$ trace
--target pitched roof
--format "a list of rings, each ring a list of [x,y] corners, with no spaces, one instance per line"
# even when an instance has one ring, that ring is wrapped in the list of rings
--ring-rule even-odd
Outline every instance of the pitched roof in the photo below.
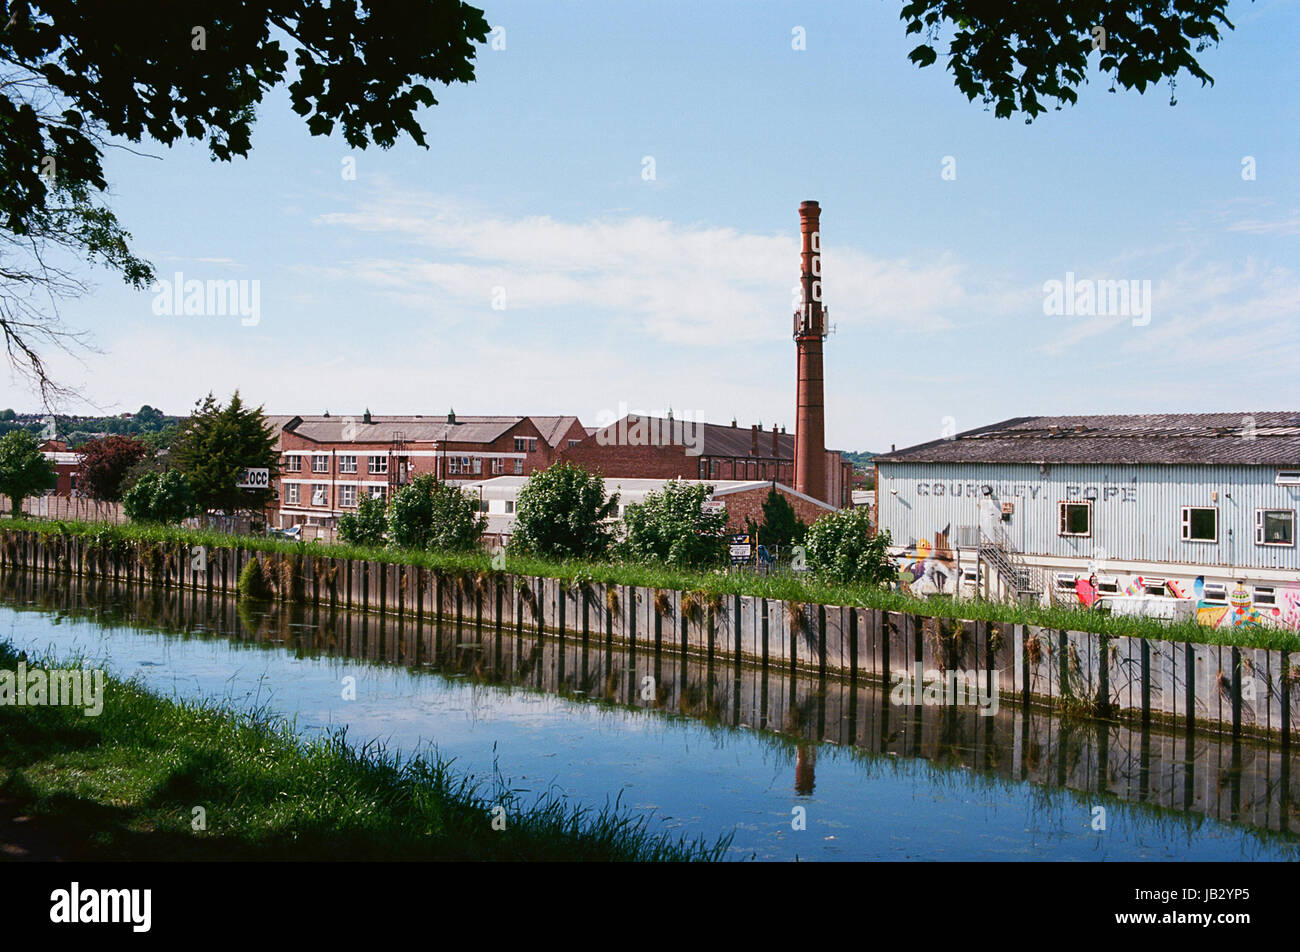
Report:
[[[1129,464],[1195,464],[1300,465],[1300,411],[1261,411],[1234,413],[1019,417],[874,457],[874,462],[899,462],[1083,464],[1092,463]]]
[[[728,426],[678,418],[667,418],[636,414],[630,414],[606,427],[593,431],[588,438],[597,437],[603,431],[644,426],[651,445],[671,445],[694,444],[699,441],[700,455],[724,457],[749,457],[754,443],[750,427]],[[759,430],[757,458],[792,460],[794,455],[795,439],[794,434],[777,433],[777,451],[774,457],[771,430]]]
[[[398,432],[407,442],[447,442],[486,443],[496,440],[525,418],[520,416],[456,416],[456,423],[448,423],[445,416],[403,415],[372,415],[369,424],[360,416],[300,416],[267,416],[277,431],[290,426],[295,434],[320,443],[354,442],[385,443],[392,441]],[[352,428],[352,436],[344,437],[344,428]]]
[[[534,416],[528,417],[538,429],[548,446],[556,447],[569,431],[574,424],[579,422],[576,416]]]

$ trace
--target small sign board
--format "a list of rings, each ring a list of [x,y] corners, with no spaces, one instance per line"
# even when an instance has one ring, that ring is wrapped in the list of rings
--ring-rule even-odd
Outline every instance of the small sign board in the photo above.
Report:
[[[1013,502],[1003,502],[1001,505],[1001,511],[1003,515],[1013,515],[1015,506]]]
[[[750,534],[746,533],[731,534],[730,540],[729,551],[732,564],[740,564],[749,562],[752,558],[753,550]]]
[[[704,502],[702,508],[703,512],[711,514],[726,512],[725,502],[717,501],[711,499]]]
[[[269,468],[246,468],[242,472],[237,483],[237,488],[246,489],[269,489]]]

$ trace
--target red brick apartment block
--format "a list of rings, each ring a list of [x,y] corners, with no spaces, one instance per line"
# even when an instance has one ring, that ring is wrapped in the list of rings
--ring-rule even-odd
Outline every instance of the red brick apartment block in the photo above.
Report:
[[[766,432],[755,425],[748,428],[666,418],[629,414],[615,423],[598,430],[573,447],[559,451],[558,458],[607,477],[718,480],[764,480],[789,485],[794,481],[795,437],[775,429]],[[825,450],[825,500],[834,508],[851,506],[852,464],[842,460],[840,451]]]
[[[457,416],[454,412],[442,416],[382,416],[366,414],[359,416],[277,416],[267,417],[278,437],[281,471],[276,482],[280,526],[286,528],[297,524],[334,526],[339,515],[355,509],[361,493],[386,497],[416,476],[430,473],[440,480],[459,483],[506,475],[528,475],[552,465],[561,450],[585,440],[587,433],[575,416]]]

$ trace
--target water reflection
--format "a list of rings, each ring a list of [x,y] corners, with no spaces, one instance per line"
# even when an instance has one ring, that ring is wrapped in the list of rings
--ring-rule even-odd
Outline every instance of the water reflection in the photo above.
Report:
[[[633,807],[670,810],[680,828],[712,834],[736,827],[740,846],[759,855],[903,856],[1073,856],[1234,858],[1295,856],[1292,761],[1287,751],[1256,742],[1150,731],[1120,724],[1068,720],[1002,705],[994,716],[980,716],[974,707],[892,707],[885,687],[796,675],[786,668],[745,668],[725,660],[684,658],[667,637],[662,650],[625,650],[599,633],[560,636],[452,621],[418,625],[409,619],[278,606],[260,612],[226,597],[194,591],[136,589],[115,581],[85,583],[14,572],[0,577],[0,601],[99,622],[119,638],[121,628],[157,631],[241,651],[261,650],[276,671],[277,707],[310,725],[343,722],[410,741],[432,729],[441,743],[473,764],[495,763],[497,741],[511,748],[510,768],[529,785],[541,778],[591,800],[633,789]],[[313,674],[294,659],[352,659],[404,671],[376,678],[373,697],[384,677],[423,677],[423,684],[348,710],[329,700],[329,677],[304,687]],[[230,676],[230,659],[209,650],[169,662],[200,687]],[[1142,805],[1102,841],[1087,827],[1093,802]],[[789,831],[791,797],[809,802],[809,829],[823,834],[816,850]],[[1227,828],[1205,826],[1201,818],[1282,834],[1260,842]],[[28,646],[69,645],[47,629],[28,635]],[[448,718],[467,709],[491,727],[459,726]],[[591,710],[655,712],[605,718],[593,732]],[[712,757],[698,750],[701,736],[716,745]],[[491,759],[483,752],[490,732]]]

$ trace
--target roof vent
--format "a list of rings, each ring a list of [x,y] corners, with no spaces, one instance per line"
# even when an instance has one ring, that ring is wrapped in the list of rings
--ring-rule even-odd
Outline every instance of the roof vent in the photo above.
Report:
[[[372,417],[371,412],[368,408],[364,411],[363,418],[363,422],[366,424],[372,424]]]
[[[447,418],[447,423],[453,425],[456,423],[454,408],[449,411]]]

